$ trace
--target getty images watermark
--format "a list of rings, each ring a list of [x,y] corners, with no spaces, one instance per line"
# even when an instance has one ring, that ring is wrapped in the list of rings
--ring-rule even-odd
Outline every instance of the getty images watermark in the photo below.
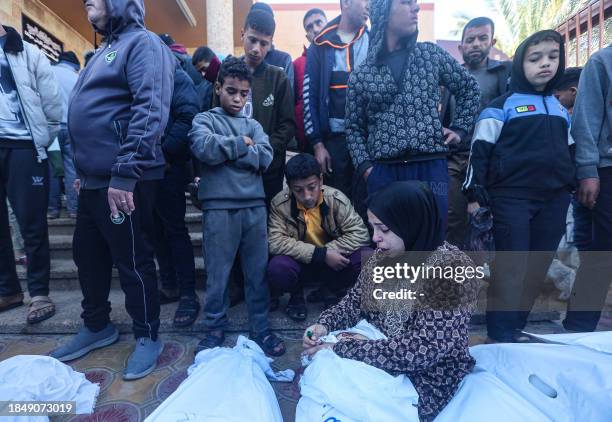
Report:
[[[484,266],[466,265],[468,266],[450,266],[452,265],[440,266],[424,264],[415,266],[404,263],[397,262],[393,265],[378,265],[373,267],[372,278],[374,283],[381,286],[372,290],[372,295],[375,300],[414,300],[425,295],[416,285],[419,282],[425,282],[428,280],[449,280],[461,285],[466,281],[475,279],[482,280],[486,277],[487,271]],[[388,286],[394,285],[394,289],[383,289],[382,283],[390,283]]]

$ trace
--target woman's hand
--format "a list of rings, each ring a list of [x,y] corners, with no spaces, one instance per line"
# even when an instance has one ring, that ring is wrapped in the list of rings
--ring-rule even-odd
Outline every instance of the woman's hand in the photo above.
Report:
[[[320,324],[314,324],[307,328],[304,333],[303,338],[303,345],[304,349],[308,349],[320,344],[319,339],[324,336],[328,334],[327,328]]]
[[[311,358],[319,351],[325,349],[333,349],[333,348],[335,344],[333,343],[321,343],[317,345],[309,348],[307,348],[302,352],[302,356],[308,356]]]

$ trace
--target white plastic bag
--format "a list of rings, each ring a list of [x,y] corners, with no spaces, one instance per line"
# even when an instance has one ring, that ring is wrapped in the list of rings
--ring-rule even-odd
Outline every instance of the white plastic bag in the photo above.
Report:
[[[469,349],[475,358],[479,367],[484,369],[496,377],[550,419],[556,422],[572,421],[609,422],[612,418],[612,357],[608,354],[597,352],[581,346],[575,346],[548,344],[498,344],[476,346]]]
[[[480,368],[476,367],[473,372],[464,378],[453,398],[436,418],[434,422],[516,422],[520,421],[531,422],[553,422],[547,416],[542,413],[530,403],[493,375]]]
[[[581,346],[603,353],[612,355],[612,331],[605,331],[601,332],[572,333],[564,334],[557,334],[545,335],[528,333],[529,335],[550,343]]]
[[[199,352],[195,359],[195,363],[188,369],[188,377],[173,394],[164,401],[145,421],[150,422],[196,421],[217,422],[236,422],[251,421],[282,422],[282,417],[276,396],[266,376],[277,381],[293,381],[294,373],[290,370],[275,373],[270,366],[271,359],[267,358],[257,344],[240,335],[235,348],[216,348]]]
[[[373,421],[418,421],[418,394],[411,382],[405,375],[394,377],[382,370],[358,361],[341,358],[330,350],[323,350],[317,353],[306,369],[300,381],[301,397],[296,410],[296,422],[322,422],[330,420],[336,420],[344,422]],[[342,332],[349,332],[363,335],[370,339],[378,340],[387,338],[376,328],[363,319],[354,328],[331,332],[325,341],[334,342],[335,336]]]
[[[76,414],[89,414],[93,412],[99,391],[99,385],[89,382],[84,374],[74,371],[71,367],[49,356],[31,355],[18,355],[0,362],[0,401],[65,401],[76,402]],[[2,421],[47,421],[48,417],[2,417]]]

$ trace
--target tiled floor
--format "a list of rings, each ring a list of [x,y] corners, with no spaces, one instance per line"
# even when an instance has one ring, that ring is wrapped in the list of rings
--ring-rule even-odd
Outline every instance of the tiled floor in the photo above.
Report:
[[[130,382],[124,382],[121,378],[121,373],[133,346],[133,341],[130,335],[122,335],[120,341],[102,350],[95,351],[83,358],[70,363],[75,370],[85,373],[90,381],[100,383],[101,389],[95,412],[93,415],[56,418],[51,419],[57,421],[134,422],[143,420],[166,398],[173,392],[186,377],[186,369],[193,361],[193,352],[198,340],[197,334],[181,333],[183,334],[163,334],[164,350],[158,362],[158,368],[146,378]],[[0,361],[19,354],[46,354],[67,339],[68,335],[21,334],[23,335],[3,335],[0,339]],[[295,407],[299,398],[298,377],[291,383],[272,383],[285,421],[293,422],[295,417]],[[273,363],[273,367],[277,370],[290,368],[298,371],[302,331],[292,330],[278,333],[284,338],[288,352]],[[559,323],[542,322],[529,324],[527,331],[543,333],[559,332],[560,328]],[[485,339],[484,326],[477,325],[471,328],[470,345],[482,344]],[[612,313],[606,312],[599,326],[599,330],[612,330]],[[234,346],[238,334],[228,334],[225,346]]]
[[[104,349],[95,351],[83,358],[70,363],[72,368],[85,374],[90,381],[100,383],[100,392],[95,413],[88,416],[80,416],[53,418],[58,421],[134,422],[143,420],[166,398],[171,394],[186,377],[186,369],[193,361],[193,351],[198,341],[197,336],[166,334],[163,338],[165,345],[156,370],[150,375],[140,380],[129,382],[122,381],[121,373],[133,346],[132,336],[121,336],[120,341]],[[69,336],[57,335],[7,335],[0,340],[0,361],[19,354],[45,354],[64,341]],[[298,377],[291,383],[272,383],[285,421],[292,422],[295,416],[295,407],[299,398]],[[284,356],[277,358],[273,364],[274,369],[278,370],[290,368],[299,371],[299,357],[301,350],[301,331],[281,332],[288,351]],[[471,343],[478,344],[484,340],[484,336],[476,333],[471,339]],[[226,345],[230,346],[235,344],[237,333],[227,336]]]

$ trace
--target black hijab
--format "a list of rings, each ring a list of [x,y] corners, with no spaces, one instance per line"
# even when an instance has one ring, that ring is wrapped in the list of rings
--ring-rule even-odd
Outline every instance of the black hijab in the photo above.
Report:
[[[436,250],[443,242],[440,215],[432,191],[425,183],[417,181],[402,181],[392,183],[378,191],[368,198],[368,209],[379,218],[381,222],[403,240],[406,251],[430,252]]]

